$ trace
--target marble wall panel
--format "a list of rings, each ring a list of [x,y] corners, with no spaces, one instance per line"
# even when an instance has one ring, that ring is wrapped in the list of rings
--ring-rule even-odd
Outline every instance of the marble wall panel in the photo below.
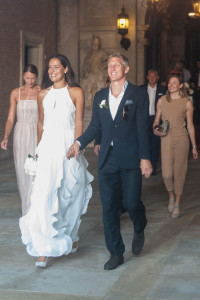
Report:
[[[77,81],[79,81],[79,17],[78,4],[78,0],[60,0],[59,3],[59,33],[58,52],[59,52],[67,56],[69,59],[76,76]]]
[[[84,26],[101,25],[113,25],[113,21],[115,22],[116,15],[115,11],[116,3],[118,1],[112,0],[106,0],[108,1],[102,0],[81,0],[79,1],[80,21],[80,27]]]

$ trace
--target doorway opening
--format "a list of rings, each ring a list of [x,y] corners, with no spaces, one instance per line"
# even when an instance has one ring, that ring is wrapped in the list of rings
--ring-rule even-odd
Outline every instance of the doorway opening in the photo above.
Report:
[[[34,64],[38,69],[38,79],[36,83],[41,84],[43,74],[45,57],[44,56],[44,38],[35,34],[22,31],[20,31],[20,83],[20,87],[23,83],[23,71],[24,67],[28,64]]]

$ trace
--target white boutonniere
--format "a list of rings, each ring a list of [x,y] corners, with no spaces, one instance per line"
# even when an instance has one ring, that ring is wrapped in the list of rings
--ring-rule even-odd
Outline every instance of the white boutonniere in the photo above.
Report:
[[[37,159],[37,157],[35,156],[31,156],[33,155],[28,154],[28,158],[27,156],[24,167],[25,171],[25,173],[32,176],[36,176]]]
[[[100,104],[99,105],[99,106],[101,109],[106,108],[108,108],[106,100],[102,100]]]

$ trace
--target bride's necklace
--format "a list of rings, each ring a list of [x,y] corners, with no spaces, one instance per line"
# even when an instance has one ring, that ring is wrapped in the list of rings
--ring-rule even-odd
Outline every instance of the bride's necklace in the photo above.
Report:
[[[64,87],[56,89],[53,87],[54,91],[56,90],[60,90],[65,88],[68,87],[67,83]],[[57,99],[59,98],[55,97],[54,106],[53,106],[55,110],[55,108],[57,103]]]

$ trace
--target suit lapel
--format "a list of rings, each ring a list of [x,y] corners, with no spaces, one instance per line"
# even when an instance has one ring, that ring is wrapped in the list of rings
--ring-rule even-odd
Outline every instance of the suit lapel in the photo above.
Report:
[[[155,104],[154,102],[155,106],[155,110],[156,108],[158,97],[159,91],[159,87],[157,86],[156,90],[155,99]]]
[[[105,89],[104,97],[101,101],[104,99],[105,99],[108,106],[109,115],[112,120],[112,117],[110,109],[109,100],[109,87]]]

